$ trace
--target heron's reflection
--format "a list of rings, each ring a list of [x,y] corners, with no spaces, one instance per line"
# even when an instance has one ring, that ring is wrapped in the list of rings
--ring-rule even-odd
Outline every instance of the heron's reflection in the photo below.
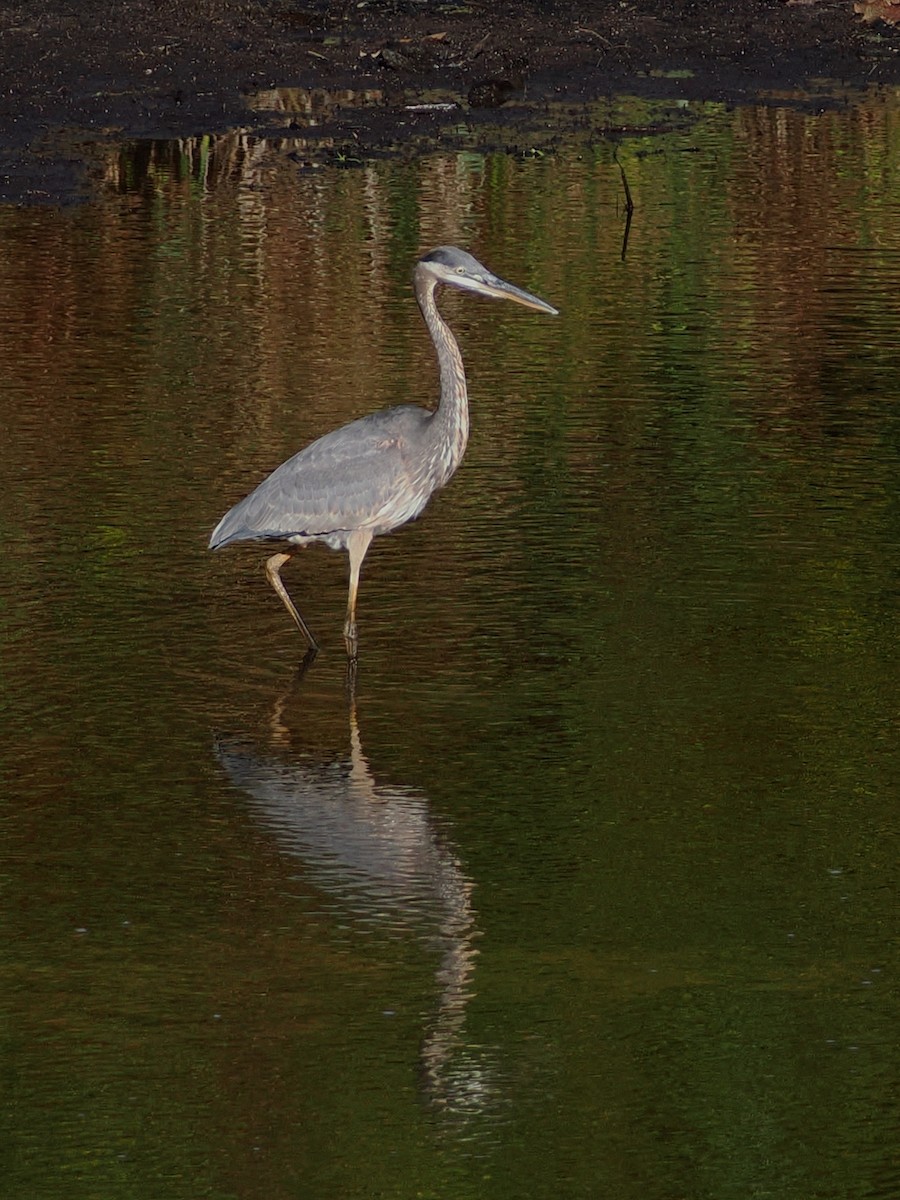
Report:
[[[490,1095],[489,1068],[482,1048],[463,1046],[461,1035],[467,1003],[471,1000],[477,930],[471,896],[473,888],[447,838],[435,827],[426,796],[413,788],[376,781],[362,747],[355,698],[349,703],[349,755],[328,762],[294,746],[284,719],[289,696],[274,709],[271,745],[264,749],[244,739],[219,738],[215,752],[232,782],[248,796],[261,821],[273,831],[284,850],[302,860],[307,879],[367,922],[420,939],[441,956],[435,976],[439,1000],[423,1039],[421,1065],[426,1093],[431,1101],[460,1116],[481,1109]]]

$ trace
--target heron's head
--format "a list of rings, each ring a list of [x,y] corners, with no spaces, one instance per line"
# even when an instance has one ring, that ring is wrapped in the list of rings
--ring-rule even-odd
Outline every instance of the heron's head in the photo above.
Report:
[[[419,260],[416,270],[424,272],[440,284],[457,288],[495,299],[511,300],[533,309],[556,316],[559,310],[542,299],[501,279],[492,273],[470,254],[454,246],[442,246],[431,251]]]

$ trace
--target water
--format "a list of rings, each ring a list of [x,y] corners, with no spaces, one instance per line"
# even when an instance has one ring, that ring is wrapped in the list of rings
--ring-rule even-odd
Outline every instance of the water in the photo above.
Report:
[[[666,135],[632,133],[618,149],[637,206],[625,248],[620,172],[603,137],[512,160],[469,153],[353,169],[299,173],[291,145],[228,141],[111,154],[101,197],[81,209],[0,211],[2,757],[3,1194],[26,1197],[735,1197],[892,1197],[899,1190],[894,1149],[898,500],[898,105],[883,93],[814,118],[794,109],[679,108]],[[365,564],[360,603],[361,664],[355,703],[348,700],[341,638],[347,563],[324,549],[306,551],[284,574],[325,653],[300,677],[301,641],[262,576],[262,554],[250,547],[207,556],[205,542],[219,515],[292,450],[328,428],[385,404],[432,399],[435,369],[407,281],[417,253],[453,241],[563,309],[558,319],[454,296],[444,302],[469,366],[474,433],[462,471],[417,524],[375,544]],[[633,131],[660,114],[621,100],[615,120]]]

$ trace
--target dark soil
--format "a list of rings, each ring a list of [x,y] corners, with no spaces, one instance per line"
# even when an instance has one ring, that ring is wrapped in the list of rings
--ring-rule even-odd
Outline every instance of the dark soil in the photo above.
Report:
[[[349,146],[355,160],[446,143],[446,122],[438,110],[409,108],[419,102],[455,103],[453,124],[489,125],[494,146],[519,146],[537,121],[563,135],[588,101],[619,92],[649,97],[764,102],[789,92],[811,106],[845,101],[854,88],[900,83],[900,29],[882,22],[863,24],[849,0],[788,4],[783,0],[442,0],[91,0],[24,1],[0,9],[0,198],[20,202],[61,201],[82,191],[82,167],[98,142],[170,138],[243,129],[272,135],[279,121],[250,107],[248,98],[267,88],[297,87],[318,93],[323,120],[313,131],[304,117],[281,114],[282,132],[320,140],[323,156]]]

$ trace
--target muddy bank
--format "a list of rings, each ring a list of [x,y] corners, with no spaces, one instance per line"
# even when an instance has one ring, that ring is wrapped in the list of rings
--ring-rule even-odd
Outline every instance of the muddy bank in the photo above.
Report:
[[[47,0],[38,10],[24,3],[2,9],[3,36],[0,40],[0,198],[17,202],[62,202],[82,194],[93,145],[137,138],[174,138],[239,128],[268,135],[303,133],[312,155],[365,158],[444,144],[462,121],[491,147],[519,149],[535,128],[560,134],[583,118],[583,104],[614,93],[676,99],[716,99],[737,103],[798,92],[810,106],[845,102],[854,88],[900,84],[900,28],[857,18],[849,0],[788,5],[781,0],[654,0],[535,3],[506,0],[477,3],[423,3],[416,0],[268,0],[200,0],[192,5],[151,0]],[[297,88],[293,102],[275,90]]]

